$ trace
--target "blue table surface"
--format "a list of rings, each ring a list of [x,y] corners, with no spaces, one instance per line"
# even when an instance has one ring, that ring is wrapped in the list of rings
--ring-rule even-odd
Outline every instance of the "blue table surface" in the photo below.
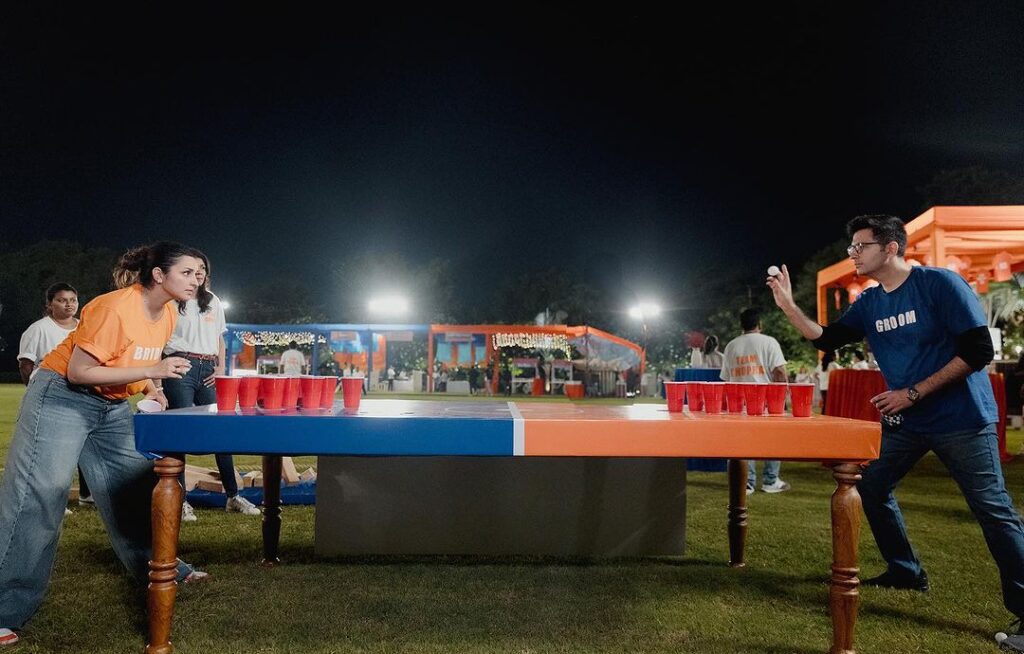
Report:
[[[474,455],[513,456],[514,420],[508,403],[464,403],[363,400],[357,412],[346,412],[337,401],[331,411],[263,412],[249,414],[217,412],[214,405],[135,415],[135,448],[148,456],[164,453],[190,453],[364,455]]]

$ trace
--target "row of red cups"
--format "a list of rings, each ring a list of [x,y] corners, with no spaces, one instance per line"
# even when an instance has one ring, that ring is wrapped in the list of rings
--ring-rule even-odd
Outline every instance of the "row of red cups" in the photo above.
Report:
[[[682,412],[684,401],[691,412],[702,411],[711,414],[723,413],[755,415],[785,415],[787,390],[791,399],[793,417],[810,417],[814,384],[714,382],[664,382],[669,412]]]
[[[337,385],[337,378],[333,376],[305,376],[261,375],[239,377],[233,376],[217,376],[215,380],[218,411],[234,412],[236,405],[244,411],[254,410],[259,402],[265,411],[295,411],[301,397],[303,410],[332,409]],[[363,377],[347,377],[342,379],[344,406],[351,409],[358,408],[362,392]]]

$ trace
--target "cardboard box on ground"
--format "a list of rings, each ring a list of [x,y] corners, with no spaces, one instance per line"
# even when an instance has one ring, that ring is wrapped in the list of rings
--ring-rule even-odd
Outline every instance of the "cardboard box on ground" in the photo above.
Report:
[[[218,471],[190,465],[186,465],[186,492],[194,488],[214,492],[225,492]],[[316,472],[311,468],[307,469],[302,475],[299,474],[291,457],[282,457],[282,483],[287,484],[293,484],[305,480],[316,478]],[[262,472],[255,470],[240,476],[236,469],[236,483],[239,488],[250,487],[263,487]]]

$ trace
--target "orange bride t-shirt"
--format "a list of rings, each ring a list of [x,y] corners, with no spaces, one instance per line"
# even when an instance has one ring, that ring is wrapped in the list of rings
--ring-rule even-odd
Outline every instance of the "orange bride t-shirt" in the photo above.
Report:
[[[143,289],[139,283],[128,287],[101,295],[84,306],[78,328],[44,358],[41,367],[66,376],[71,355],[76,346],[89,354],[106,367],[147,367],[160,360],[162,351],[173,333],[177,317],[175,302],[167,302],[160,317],[155,322],[147,317],[143,301]],[[93,387],[99,395],[113,400],[124,399],[144,390],[147,381],[143,380],[135,383]]]

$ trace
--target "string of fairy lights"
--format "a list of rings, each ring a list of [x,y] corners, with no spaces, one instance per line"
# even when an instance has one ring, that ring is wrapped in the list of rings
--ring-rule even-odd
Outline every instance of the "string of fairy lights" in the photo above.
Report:
[[[236,333],[237,337],[247,346],[286,346],[293,341],[299,345],[323,344],[327,342],[326,337],[307,331],[284,332],[280,331],[241,331]]]
[[[526,349],[557,350],[569,352],[569,342],[567,337],[563,334],[515,333],[494,333],[492,337],[492,344],[497,349],[508,347],[518,347]]]

